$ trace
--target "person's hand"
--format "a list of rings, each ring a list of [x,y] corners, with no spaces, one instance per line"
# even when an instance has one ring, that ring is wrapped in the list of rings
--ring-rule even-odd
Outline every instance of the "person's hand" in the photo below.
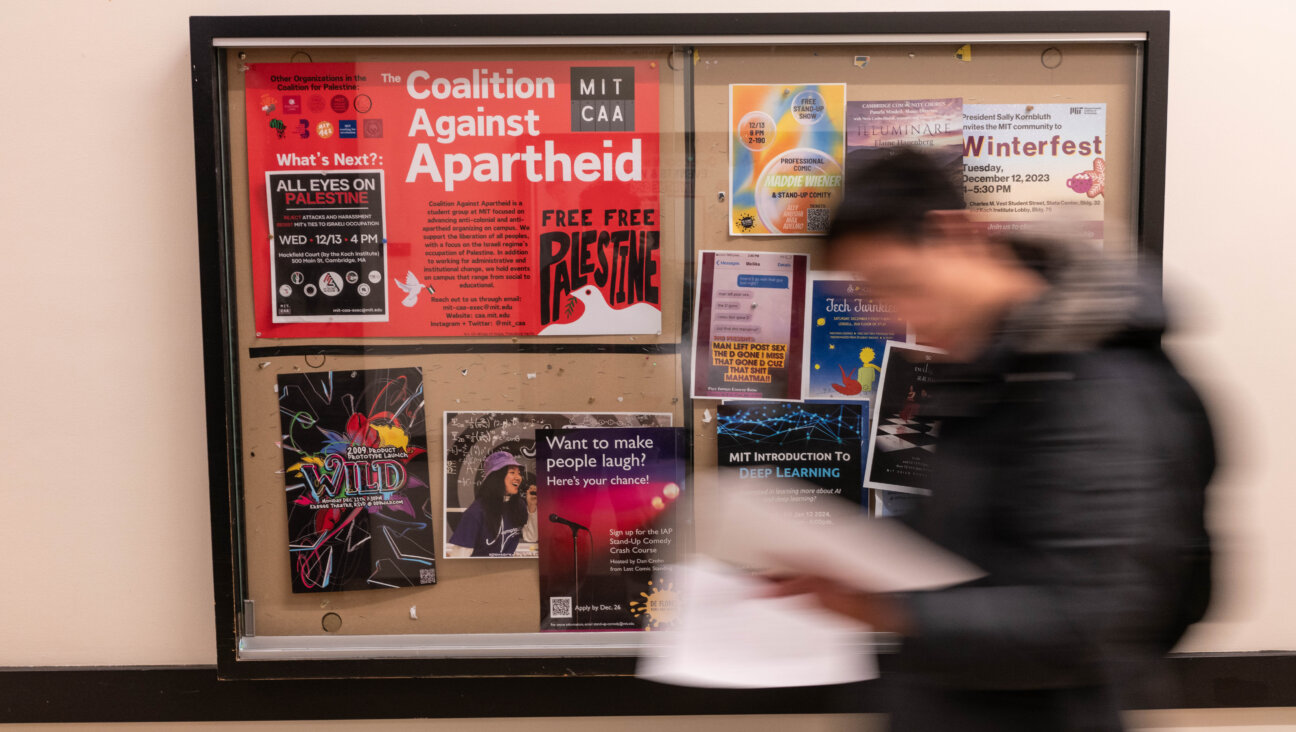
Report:
[[[865,593],[842,585],[833,580],[813,575],[799,575],[779,577],[765,577],[768,582],[766,597],[783,597],[799,595],[811,595],[824,609],[868,624],[874,631],[911,634],[913,629],[910,617],[902,600],[892,595]]]

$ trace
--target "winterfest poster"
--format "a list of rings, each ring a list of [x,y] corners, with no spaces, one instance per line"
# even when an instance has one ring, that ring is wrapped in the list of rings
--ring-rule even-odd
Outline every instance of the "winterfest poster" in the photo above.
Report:
[[[807,255],[770,252],[730,251],[702,251],[699,258],[694,333],[693,397],[700,398],[745,399],[799,399],[801,394],[803,320],[807,266]]]
[[[722,403],[717,410],[717,437],[718,465],[736,470],[739,478],[747,482],[753,499],[793,508],[792,517],[813,525],[828,526],[841,518],[833,509],[842,505],[818,500],[826,495],[842,499],[867,511],[867,504],[862,501],[862,457],[864,404],[814,404],[779,402]]]
[[[245,75],[254,305],[257,334],[265,338],[504,335],[651,334],[660,332],[661,280],[658,160],[658,70],[654,62],[515,61],[480,63],[305,63],[249,65]]]
[[[988,223],[990,233],[1037,232],[1046,227],[1063,226],[1068,235],[1100,243],[1103,239],[1104,205],[1106,186],[1106,105],[1101,103],[1068,104],[970,104],[964,106],[964,178],[966,207]]]
[[[730,86],[730,183],[729,210],[731,235],[822,235],[827,232],[832,211],[842,196],[843,178],[845,84],[735,84]]]
[[[846,170],[857,170],[890,153],[894,147],[904,146],[921,148],[954,175],[961,173],[963,160],[963,106],[961,98],[858,101],[846,102]]]
[[[808,287],[807,320],[804,358],[806,377],[803,382],[803,398],[819,400],[870,400],[874,394],[887,341],[903,341],[906,337],[906,324],[895,316],[894,309],[871,296],[867,283],[857,280],[840,279],[828,273],[812,273]]]
[[[421,371],[417,368],[383,369],[280,374],[277,381],[286,495],[292,592],[340,591],[423,585],[436,583]]]
[[[541,487],[540,560],[541,630],[629,630],[670,628],[678,608],[671,579],[678,538],[675,505],[684,496],[688,435],[683,429],[643,427],[577,430],[543,430],[536,433],[538,480]]]
[[[879,386],[879,395],[874,401],[874,410],[864,477],[865,487],[895,492],[930,494],[929,480],[940,431],[940,421],[929,413],[930,388],[935,376],[935,359],[943,352],[938,349],[896,342],[886,343]]]
[[[536,430],[574,430],[613,427],[670,427],[671,414],[455,411],[444,413],[444,487],[445,545],[443,550],[445,558],[524,558],[537,556],[541,518],[538,509],[544,492],[537,479]]]

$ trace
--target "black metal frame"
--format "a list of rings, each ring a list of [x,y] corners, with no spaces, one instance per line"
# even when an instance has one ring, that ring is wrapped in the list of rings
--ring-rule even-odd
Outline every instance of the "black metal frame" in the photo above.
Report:
[[[1158,260],[1163,248],[1165,147],[1169,12],[1122,12],[766,14],[495,16],[284,16],[191,18],[190,31],[206,398],[218,662],[216,666],[133,669],[11,670],[0,675],[0,720],[16,722],[134,721],[455,716],[731,713],[866,711],[876,706],[872,684],[754,692],[721,692],[661,687],[632,678],[630,659],[463,659],[315,661],[237,661],[242,590],[241,501],[233,492],[241,451],[237,409],[239,356],[229,342],[233,304],[228,174],[223,51],[213,45],[216,38],[474,37],[597,36],[749,36],[776,39],[791,35],[1026,33],[1030,34],[1144,32],[1138,237],[1142,251]],[[1275,682],[1296,677],[1296,654],[1201,654],[1170,659],[1184,693],[1154,706],[1196,707],[1294,704],[1293,685]],[[676,345],[617,347],[562,344],[485,344],[453,347],[457,352],[675,352]],[[248,356],[299,355],[321,352],[317,346],[250,350]],[[330,353],[387,353],[389,347],[349,346],[329,349]],[[687,344],[692,291],[686,286],[682,342]],[[693,177],[686,174],[686,223],[691,231]],[[501,675],[512,677],[510,703],[499,706]],[[694,153],[692,136],[685,137],[685,153],[690,171]],[[441,346],[422,345],[409,352],[437,352]],[[100,689],[87,698],[85,687]]]

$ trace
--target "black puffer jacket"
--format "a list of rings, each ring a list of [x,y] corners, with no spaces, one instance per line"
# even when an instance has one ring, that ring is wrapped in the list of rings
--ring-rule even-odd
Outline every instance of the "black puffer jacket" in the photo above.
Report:
[[[977,583],[909,597],[917,632],[904,640],[895,673],[889,675],[895,730],[1120,730],[1118,709],[1131,677],[1145,675],[1141,661],[1161,657],[1204,611],[1210,585],[1209,544],[1203,523],[1204,495],[1215,461],[1210,425],[1199,399],[1160,349],[1163,319],[1158,292],[1144,286],[1122,265],[1068,248],[1036,248],[1022,244],[1018,253],[1051,283],[1047,295],[1009,315],[992,347],[974,364],[947,367],[924,414],[943,418],[931,496],[910,521],[925,535],[985,569],[988,576]]]

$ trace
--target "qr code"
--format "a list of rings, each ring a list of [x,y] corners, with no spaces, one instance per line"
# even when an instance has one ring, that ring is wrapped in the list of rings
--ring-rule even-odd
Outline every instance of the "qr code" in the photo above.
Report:
[[[573,609],[571,597],[550,597],[550,618],[572,618],[572,613]]]
[[[436,572],[435,568],[420,568],[419,573],[419,584],[436,584]]]
[[[807,231],[818,232],[827,232],[830,222],[830,208],[821,206],[807,208]]]

